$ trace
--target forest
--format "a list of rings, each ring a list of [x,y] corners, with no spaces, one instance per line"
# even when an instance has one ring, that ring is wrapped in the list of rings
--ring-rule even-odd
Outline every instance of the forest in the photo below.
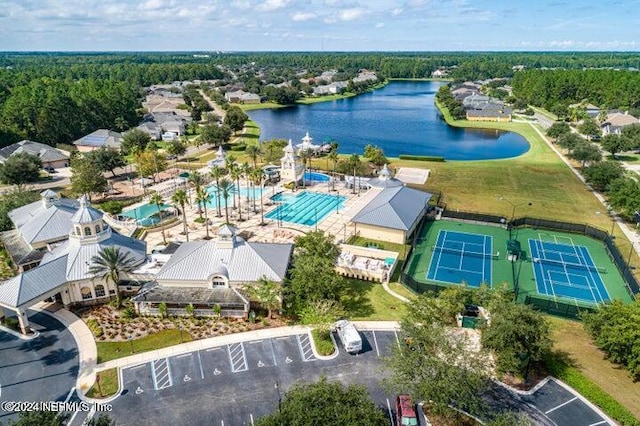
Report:
[[[50,144],[68,143],[101,127],[121,131],[136,125],[141,117],[142,87],[175,81],[216,79],[228,83],[239,81],[259,93],[268,94],[267,83],[275,84],[298,77],[317,75],[329,69],[336,69],[340,76],[355,76],[360,69],[374,70],[380,78],[428,78],[438,67],[451,69],[451,78],[457,81],[513,77],[515,95],[535,105],[546,107],[559,102],[568,103],[584,100],[614,108],[637,107],[640,100],[640,73],[630,70],[640,69],[640,55],[636,53],[483,52],[252,52],[230,53],[183,52],[75,53],[30,53],[0,52],[0,148],[24,138]],[[295,96],[285,93],[283,100],[295,100]],[[516,65],[525,67],[525,71],[512,71]],[[295,87],[308,92],[308,87]]]

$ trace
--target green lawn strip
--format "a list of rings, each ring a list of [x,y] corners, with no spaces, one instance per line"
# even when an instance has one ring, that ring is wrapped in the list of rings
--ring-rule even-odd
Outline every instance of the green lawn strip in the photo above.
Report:
[[[347,287],[341,296],[340,300],[346,312],[346,316],[353,320],[391,321],[398,320],[405,314],[406,308],[403,302],[386,292],[381,283],[364,281],[353,279],[347,279],[348,283]]]
[[[236,106],[240,108],[244,111],[248,111],[262,109],[269,109],[282,108],[287,107],[287,105],[283,105],[273,102],[263,102],[265,103],[249,104],[230,104]]]
[[[301,99],[296,102],[298,104],[307,105],[316,103],[332,101],[337,100],[344,99],[352,97],[357,96],[357,94],[350,92],[346,92],[342,94],[329,95],[314,97],[308,97]]]
[[[89,390],[86,395],[87,397],[96,399],[109,397],[115,395],[119,389],[119,385],[118,368],[112,368],[110,369],[104,370],[97,373],[96,383]]]
[[[164,330],[132,341],[112,342],[97,342],[98,358],[98,363],[103,363],[115,359],[132,355],[131,350],[133,346],[133,353],[138,353],[145,352],[171,346],[192,340],[191,335],[183,330],[181,334],[179,330],[172,329],[170,330]]]
[[[640,421],[634,417],[631,412],[583,374],[576,368],[571,366],[559,356],[550,356],[546,363],[546,365],[551,375],[557,378],[573,388],[583,396],[596,405],[606,414],[623,425],[640,425]]]
[[[388,287],[394,292],[409,299],[416,297],[417,294],[410,289],[399,282],[390,282],[389,284],[388,282]]]
[[[331,338],[329,330],[323,331],[316,329],[312,329],[311,332],[315,346],[316,351],[319,355],[323,356],[327,356],[332,355],[335,351],[335,347]]]
[[[551,120],[556,121],[558,120],[558,117],[550,112],[541,108],[540,108],[533,106],[529,106],[532,110],[546,117]]]

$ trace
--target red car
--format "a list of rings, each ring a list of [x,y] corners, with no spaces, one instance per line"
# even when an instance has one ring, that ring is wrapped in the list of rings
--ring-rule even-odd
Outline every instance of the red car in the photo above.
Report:
[[[411,400],[409,395],[398,395],[396,402],[397,426],[417,426],[418,424],[417,416],[415,408]]]

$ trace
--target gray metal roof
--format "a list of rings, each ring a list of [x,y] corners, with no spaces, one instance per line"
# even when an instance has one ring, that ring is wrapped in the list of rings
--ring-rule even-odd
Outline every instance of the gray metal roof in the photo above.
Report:
[[[123,251],[128,252],[137,265],[141,264],[146,261],[146,242],[111,232],[110,236],[102,241],[98,241],[92,244],[82,244],[78,238],[71,238],[67,241],[45,255],[42,260],[41,265],[51,262],[61,257],[67,257],[66,272],[66,281],[73,281],[92,278],[94,276],[89,273],[89,269],[93,263],[91,259],[106,247],[118,247]]]
[[[77,224],[84,224],[93,222],[102,218],[103,216],[103,212],[90,206],[90,205],[86,196],[82,196],[80,200],[80,206],[76,213],[71,218],[71,222]]]
[[[13,308],[25,306],[29,306],[32,302],[37,302],[40,297],[45,294],[67,282],[65,271],[67,260],[65,255],[47,264],[26,271],[6,281],[0,283],[0,304]]]
[[[352,218],[352,222],[408,231],[421,216],[425,209],[426,205],[432,196],[432,194],[421,191],[404,186],[383,189],[377,196],[366,205]]]
[[[9,212],[9,217],[12,221],[26,242],[31,245],[41,242],[55,241],[66,238],[72,228],[71,218],[77,212],[77,205],[75,200],[61,199],[55,203],[46,208],[44,201],[40,200],[18,208]]]
[[[249,243],[237,236],[233,248],[219,248],[217,240],[205,241],[199,241],[183,243],[157,274],[156,279],[161,285],[163,281],[206,281],[214,274],[220,271],[220,266],[227,268],[229,280],[233,282],[253,282],[264,276],[268,279],[280,282],[284,279],[289,262],[293,246],[288,244]]]

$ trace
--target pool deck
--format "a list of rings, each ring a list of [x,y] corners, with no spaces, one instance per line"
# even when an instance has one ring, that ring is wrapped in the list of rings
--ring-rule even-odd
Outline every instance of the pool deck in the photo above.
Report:
[[[266,226],[260,226],[260,213],[254,213],[243,209],[242,213],[243,221],[239,223],[237,211],[229,207],[229,221],[236,225],[239,234],[250,234],[249,240],[259,242],[292,243],[295,237],[316,229],[316,226],[308,226],[287,222],[282,222],[282,227],[278,226],[277,220],[265,218]],[[329,193],[347,197],[338,213],[333,211],[317,224],[317,229],[322,230],[336,237],[336,242],[345,241],[353,232],[353,228],[348,225],[352,217],[357,213],[382,190],[375,188],[363,191],[358,194],[352,194],[350,190],[345,188],[343,183],[337,183],[335,188],[339,191]],[[290,194],[295,194],[304,191],[327,193],[327,184],[323,182],[304,188],[298,188],[295,192],[285,189],[279,185],[275,187],[268,187],[263,191],[264,209],[264,215],[276,208],[276,204],[266,205],[274,193],[282,192]],[[205,239],[206,233],[205,225],[193,223],[198,216],[195,205],[186,206],[187,221],[189,229],[189,241]],[[173,226],[164,230],[168,241],[186,241],[181,220]],[[211,223],[209,233],[213,238],[218,227],[225,223],[224,210],[222,208],[222,217],[216,217],[217,209],[208,208],[208,215]],[[157,245],[163,244],[160,229],[147,232],[144,239],[147,243],[148,253]],[[193,189],[190,189],[192,200],[194,196]],[[260,205],[259,199],[256,203],[259,211]]]

